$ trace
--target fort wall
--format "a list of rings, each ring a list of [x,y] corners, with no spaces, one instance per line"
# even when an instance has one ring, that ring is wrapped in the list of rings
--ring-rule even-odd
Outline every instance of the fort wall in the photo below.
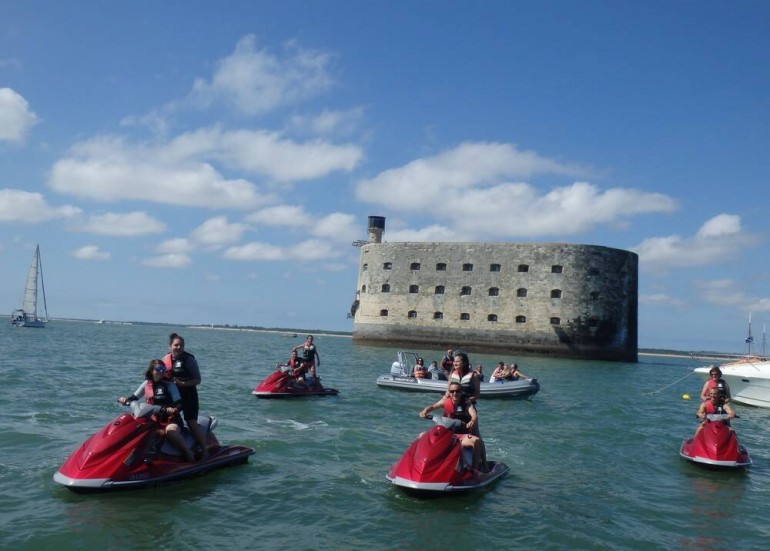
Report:
[[[469,351],[503,351],[564,357],[627,361],[637,361],[638,257],[633,252],[600,246],[559,243],[398,243],[380,242],[385,220],[378,217],[382,225],[375,234],[370,231],[370,242],[361,245],[358,285],[351,313],[354,320],[353,340],[362,343],[460,347]]]

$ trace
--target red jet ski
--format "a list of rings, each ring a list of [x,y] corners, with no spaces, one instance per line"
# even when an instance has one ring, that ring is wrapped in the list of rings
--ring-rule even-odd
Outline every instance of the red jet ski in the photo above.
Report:
[[[443,495],[467,493],[485,488],[506,475],[509,471],[508,466],[498,461],[487,461],[489,473],[471,469],[472,458],[470,449],[463,449],[453,430],[461,421],[437,415],[432,417],[436,425],[423,433],[411,444],[401,458],[391,466],[386,478],[406,493],[418,497],[435,497]]]
[[[333,396],[339,394],[338,390],[330,388],[324,388],[319,381],[312,385],[305,382],[301,382],[295,377],[291,375],[291,370],[286,368],[283,369],[279,368],[270,375],[255,388],[252,392],[257,398],[282,398],[308,396]]]
[[[255,453],[254,449],[242,446],[209,445],[209,458],[192,463],[184,461],[179,451],[164,439],[157,443],[155,434],[160,425],[152,418],[158,407],[144,403],[132,402],[132,413],[123,413],[87,440],[70,455],[53,477],[54,481],[77,493],[86,493],[113,490],[141,488],[202,474],[214,469],[247,462],[249,456]],[[207,435],[217,424],[216,418],[201,415],[198,422]],[[185,441],[192,447],[194,440],[187,428],[183,429]]]
[[[680,456],[689,461],[703,466],[721,469],[741,469],[751,465],[752,461],[746,448],[738,442],[736,434],[726,423],[728,414],[709,414],[705,416],[707,421],[694,437],[683,442],[680,451]]]

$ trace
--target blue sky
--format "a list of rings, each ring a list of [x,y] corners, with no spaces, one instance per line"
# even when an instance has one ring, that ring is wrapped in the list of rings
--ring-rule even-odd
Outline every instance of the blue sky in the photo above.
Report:
[[[50,314],[56,317],[352,330],[347,314],[356,288],[358,251],[350,242],[366,238],[367,215],[386,216],[388,241],[551,241],[595,244],[632,250],[640,254],[640,347],[742,351],[749,310],[756,335],[770,317],[770,258],[768,212],[770,159],[770,5],[766,2],[598,2],[326,1],[322,2],[84,1],[32,1],[0,3],[0,302],[8,312],[20,305],[26,270],[36,243],[41,246]]]

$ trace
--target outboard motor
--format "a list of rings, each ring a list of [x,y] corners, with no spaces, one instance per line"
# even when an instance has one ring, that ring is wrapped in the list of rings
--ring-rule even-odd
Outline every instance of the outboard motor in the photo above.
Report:
[[[400,376],[404,374],[404,364],[399,361],[394,361],[392,364],[391,368],[390,373],[392,376]]]

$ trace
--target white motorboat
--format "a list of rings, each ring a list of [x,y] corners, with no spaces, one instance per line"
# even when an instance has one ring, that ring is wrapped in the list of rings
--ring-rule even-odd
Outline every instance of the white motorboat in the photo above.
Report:
[[[427,392],[446,392],[448,383],[446,379],[439,379],[435,374],[430,378],[417,378],[412,375],[419,354],[400,350],[397,354],[397,360],[392,364],[390,374],[378,377],[376,382],[378,386],[410,391]],[[514,381],[507,381],[500,383],[481,382],[480,387],[480,398],[531,398],[539,391],[540,385],[536,379],[521,379]]]
[[[38,245],[33,256],[29,269],[23,299],[22,308],[14,310],[11,315],[11,323],[16,326],[25,327],[42,328],[48,320],[48,316],[40,253],[40,249]],[[38,317],[38,292],[42,293],[44,317]]]
[[[732,401],[748,405],[770,408],[770,360],[757,356],[745,357],[739,360],[718,366],[722,373],[722,378],[729,384]],[[709,371],[713,366],[697,367],[694,371],[705,379],[709,379]]]

